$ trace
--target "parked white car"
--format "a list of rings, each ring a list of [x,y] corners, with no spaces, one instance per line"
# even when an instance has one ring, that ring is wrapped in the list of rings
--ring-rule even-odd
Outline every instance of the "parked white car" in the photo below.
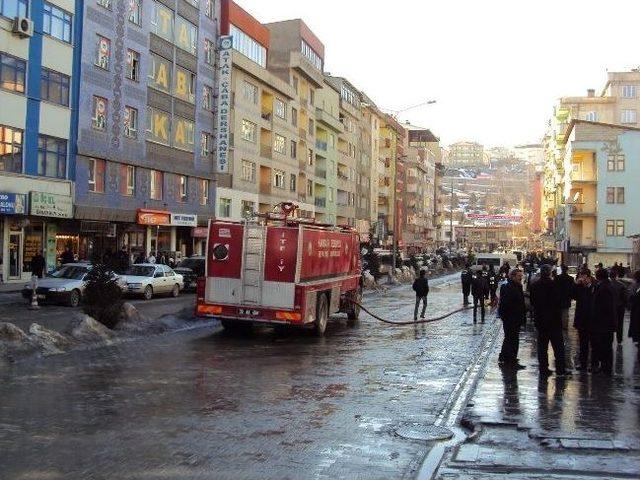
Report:
[[[176,298],[184,287],[183,276],[174,272],[172,268],[161,264],[143,263],[132,265],[124,274],[123,278],[127,285],[127,292],[134,295],[142,295],[144,299],[149,300],[156,294],[169,293]]]
[[[64,265],[44,278],[38,280],[36,294],[39,301],[46,301],[54,303],[63,303],[69,306],[74,307],[78,306],[84,294],[87,275],[93,266],[88,263],[69,263]],[[32,296],[32,288],[30,283],[24,286],[22,292],[23,297],[30,299]],[[125,291],[126,285],[120,276],[113,273],[113,277],[117,279],[120,287]]]

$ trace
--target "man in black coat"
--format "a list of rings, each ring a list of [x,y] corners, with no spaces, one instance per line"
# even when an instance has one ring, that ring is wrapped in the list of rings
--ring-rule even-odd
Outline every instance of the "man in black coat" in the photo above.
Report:
[[[614,299],[616,303],[616,336],[617,344],[621,346],[623,339],[623,329],[624,319],[627,303],[627,286],[618,279],[620,276],[620,267],[614,269],[613,267],[610,272],[611,282],[611,287],[614,293]]]
[[[424,319],[427,306],[427,298],[429,291],[429,285],[425,270],[420,270],[419,276],[414,282],[412,287],[416,294],[416,299],[414,313],[414,321],[417,320],[418,312],[421,301],[423,304],[421,315],[421,318]]]
[[[507,283],[500,288],[500,300],[498,309],[498,313],[503,322],[504,338],[501,351],[499,357],[499,362],[502,366],[519,369],[526,368],[525,366],[519,364],[517,357],[519,346],[519,331],[525,320],[526,309],[522,286],[523,272],[519,270],[514,269],[509,274]]]
[[[46,262],[41,250],[37,250],[39,251],[32,257],[31,261],[31,265],[32,275],[39,277],[37,278],[42,278],[44,272],[46,268]]]
[[[555,278],[556,288],[560,310],[562,329],[568,330],[569,320],[569,311],[572,299],[571,296],[574,284],[575,283],[573,279],[568,273],[568,268],[564,263],[561,267],[561,273]]]
[[[473,297],[473,323],[477,323],[477,312],[478,306],[480,306],[481,314],[481,322],[484,323],[485,319],[485,300],[489,294],[489,288],[487,278],[484,274],[484,271],[476,271],[472,278],[471,292]]]
[[[576,301],[574,319],[574,326],[578,332],[579,350],[579,363],[576,367],[577,370],[585,370],[588,368],[590,344],[590,326],[592,319],[593,293],[594,287],[594,279],[591,274],[590,270],[585,268],[580,271],[572,292],[572,298]]]
[[[470,265],[466,264],[464,269],[461,273],[461,279],[463,298],[463,305],[469,305],[469,297],[471,291],[472,279],[473,278],[472,273],[470,269]]]
[[[591,357],[591,368],[593,373],[599,370],[606,374],[611,374],[612,370],[612,360],[613,352],[612,348],[613,336],[616,326],[616,304],[615,295],[610,283],[608,271],[603,268],[596,270],[596,278],[597,282],[594,291],[592,313],[592,321],[590,325]]]
[[[556,374],[560,376],[566,375],[564,352],[564,345],[562,331],[560,292],[558,280],[551,280],[551,266],[543,265],[540,274],[540,279],[531,286],[530,291],[531,302],[534,310],[534,319],[538,335],[538,351],[539,371],[541,376],[547,376],[553,373],[548,367],[548,346],[551,342],[555,358]]]

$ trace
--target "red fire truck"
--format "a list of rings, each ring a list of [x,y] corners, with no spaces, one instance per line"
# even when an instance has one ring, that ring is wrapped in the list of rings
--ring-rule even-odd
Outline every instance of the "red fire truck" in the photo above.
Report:
[[[297,206],[286,202],[281,206],[283,214],[259,214],[252,219],[241,222],[216,220],[209,223],[205,277],[198,282],[196,316],[219,318],[225,328],[248,326],[255,323],[313,328],[318,335],[324,334],[330,314],[338,312],[346,313],[350,323],[356,323],[360,308],[349,300],[361,301],[362,291],[359,235],[351,228],[317,224],[312,221],[289,218]]]

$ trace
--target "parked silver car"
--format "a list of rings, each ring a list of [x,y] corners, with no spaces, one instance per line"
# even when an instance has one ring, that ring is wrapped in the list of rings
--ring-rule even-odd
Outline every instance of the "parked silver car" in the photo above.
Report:
[[[174,272],[172,268],[162,264],[143,263],[132,265],[124,274],[123,278],[127,285],[127,292],[136,295],[142,295],[147,300],[152,298],[156,294],[169,293],[176,298],[184,287],[183,276]]]

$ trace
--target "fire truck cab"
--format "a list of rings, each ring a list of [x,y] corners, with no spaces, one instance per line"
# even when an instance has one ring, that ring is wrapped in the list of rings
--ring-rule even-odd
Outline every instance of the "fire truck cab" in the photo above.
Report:
[[[243,222],[215,220],[209,222],[205,277],[198,282],[196,316],[219,318],[225,328],[247,327],[256,323],[311,328],[319,335],[324,334],[330,315],[339,312],[346,313],[350,323],[358,322],[359,308],[353,301],[360,303],[362,296],[362,285],[359,235],[351,227],[337,227],[288,217],[297,206],[287,203],[282,206],[283,214],[260,214]]]

